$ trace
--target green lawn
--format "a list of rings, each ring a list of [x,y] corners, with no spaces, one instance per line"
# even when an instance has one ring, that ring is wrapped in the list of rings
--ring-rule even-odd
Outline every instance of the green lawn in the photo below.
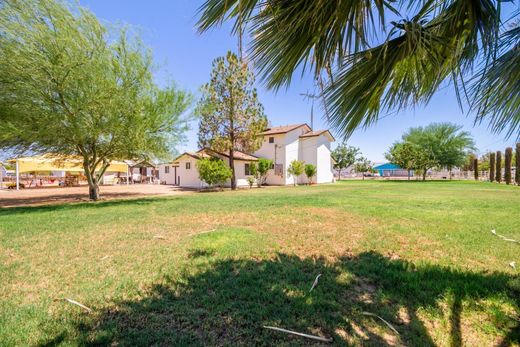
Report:
[[[174,197],[37,207],[0,209],[0,344],[5,345],[248,345],[310,345],[314,341],[261,328],[267,325],[333,338],[333,345],[486,346],[520,346],[520,244],[505,241],[490,233],[492,229],[509,238],[520,240],[520,188],[494,184],[469,182],[416,182],[348,181],[333,185],[272,188],[236,192],[204,193]],[[395,333],[378,318],[367,316],[363,312],[375,313],[388,321],[400,334]],[[71,298],[91,308],[91,314],[65,300]],[[310,294],[309,290],[317,274],[321,274],[318,285]],[[508,265],[513,261],[517,263],[517,270]]]

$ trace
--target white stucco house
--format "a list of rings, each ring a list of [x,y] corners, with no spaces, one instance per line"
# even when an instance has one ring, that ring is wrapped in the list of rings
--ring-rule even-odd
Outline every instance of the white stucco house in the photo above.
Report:
[[[159,178],[162,183],[189,188],[202,188],[208,186],[200,180],[196,166],[196,162],[201,159],[213,157],[221,159],[227,164],[229,161],[229,155],[208,149],[202,149],[196,152],[186,152],[177,157],[173,162],[159,165]],[[258,157],[239,151],[235,151],[234,156],[234,162],[237,186],[248,186],[247,179],[249,172],[250,163],[258,161]],[[230,187],[230,181],[225,185]]]
[[[237,181],[237,186],[248,186],[247,180],[250,163],[255,162],[260,158],[266,158],[273,161],[273,166],[267,177],[266,184],[271,185],[289,185],[294,183],[294,178],[287,174],[287,169],[293,160],[301,160],[308,164],[314,164],[317,168],[317,175],[313,179],[313,183],[330,183],[334,181],[333,168],[333,163],[331,155],[331,143],[336,140],[328,130],[313,130],[306,123],[267,128],[261,135],[263,138],[261,147],[255,152],[251,154],[235,151],[235,169]],[[201,188],[206,185],[199,179],[196,167],[196,161],[204,157],[218,157],[228,163],[229,159],[228,155],[207,149],[203,149],[196,152],[185,152],[170,163],[160,164],[159,169],[159,178],[162,183],[191,188]],[[308,183],[307,178],[304,174],[296,178],[298,183]]]

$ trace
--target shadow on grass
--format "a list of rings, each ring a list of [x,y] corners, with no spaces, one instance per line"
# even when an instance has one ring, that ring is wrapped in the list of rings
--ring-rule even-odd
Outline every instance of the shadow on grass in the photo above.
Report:
[[[518,316],[520,296],[519,278],[503,273],[470,273],[437,266],[416,266],[405,261],[388,259],[377,253],[368,252],[355,257],[345,257],[331,263],[322,259],[300,258],[282,254],[271,260],[225,260],[192,258],[190,272],[179,279],[166,278],[149,288],[139,301],[119,301],[113,308],[100,311],[91,318],[86,318],[77,325],[73,340],[84,345],[313,345],[315,341],[263,329],[264,324],[307,333],[333,337],[333,345],[364,345],[375,346],[401,344],[416,346],[435,346],[431,335],[432,327],[427,328],[419,317],[419,310],[437,313],[436,320],[442,320],[448,310],[447,324],[452,346],[460,346],[464,338],[461,328],[461,315],[465,301],[476,311],[474,303],[480,300],[504,300],[513,306]],[[520,324],[505,313],[501,312],[501,320],[489,318],[500,332],[499,347],[520,342]],[[377,314],[389,322],[400,332],[398,336],[376,318],[363,315],[363,311]],[[309,294],[309,289],[317,274],[322,274],[316,288]],[[192,257],[204,257],[207,253],[195,250]],[[448,301],[448,307],[441,309],[438,305],[439,300]],[[482,307],[480,314],[491,314]],[[477,318],[472,326],[481,326]]]
[[[156,202],[162,199],[174,200],[180,198],[180,196],[162,196],[158,195],[138,198],[131,195],[129,197],[125,198],[110,200],[91,202],[86,201],[84,202],[69,202],[65,203],[31,206],[9,207],[0,207],[0,216],[12,215],[39,212],[60,211],[82,209],[88,208],[95,209],[116,206],[136,206],[145,205]]]

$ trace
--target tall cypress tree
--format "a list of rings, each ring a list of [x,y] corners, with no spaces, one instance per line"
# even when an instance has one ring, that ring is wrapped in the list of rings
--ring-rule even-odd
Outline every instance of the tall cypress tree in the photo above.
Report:
[[[513,151],[511,147],[507,147],[505,151],[505,180],[506,184],[510,185],[512,182],[512,157]]]
[[[476,157],[473,162],[474,176],[474,177],[477,182],[479,178],[478,163],[478,159]]]
[[[493,182],[495,179],[495,167],[496,163],[495,158],[495,153],[493,152],[491,153],[490,154],[490,169],[489,167],[490,172],[489,176],[490,182]]]
[[[501,182],[502,176],[502,155],[501,151],[497,151],[496,156],[496,180],[499,184]]]
[[[519,141],[516,145],[516,166],[515,164],[516,169],[515,174],[515,178],[516,184],[520,186],[520,143]]]

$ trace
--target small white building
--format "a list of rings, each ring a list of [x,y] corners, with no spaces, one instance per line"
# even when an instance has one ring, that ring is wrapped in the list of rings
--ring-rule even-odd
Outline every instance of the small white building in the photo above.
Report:
[[[317,167],[317,174],[313,181],[315,183],[331,183],[334,179],[333,163],[331,155],[331,143],[336,141],[329,130],[319,130],[313,131],[306,123],[268,128],[262,134],[263,138],[262,147],[253,154],[256,156],[271,159],[274,163],[272,172],[268,175],[266,183],[270,185],[287,185],[295,183],[293,177],[287,174],[287,169],[293,160],[300,160]],[[308,183],[307,178],[304,174],[297,178],[297,183]]]
[[[208,149],[202,149],[197,152],[185,152],[178,157],[172,162],[159,165],[159,178],[162,183],[189,188],[203,188],[207,186],[204,182],[200,180],[196,164],[199,159],[212,157],[222,159],[225,163],[229,163],[229,155]],[[238,187],[244,186],[248,186],[247,178],[250,174],[249,169],[252,162],[258,161],[258,157],[239,151],[234,151],[234,162],[236,178]],[[230,187],[230,182],[226,182],[226,186]]]
[[[235,150],[234,164],[237,182],[237,186],[248,186],[249,167],[250,163],[255,162],[260,158],[266,158],[273,161],[273,165],[267,177],[266,184],[271,185],[290,185],[294,183],[293,177],[287,174],[287,169],[293,160],[300,160],[317,167],[317,175],[313,179],[313,183],[330,183],[334,181],[333,161],[331,155],[331,144],[335,139],[328,130],[313,131],[306,123],[268,128],[262,133],[263,141],[261,146],[253,155]],[[159,165],[159,178],[162,183],[191,188],[201,188],[207,186],[199,179],[196,162],[202,158],[209,157],[217,157],[229,163],[229,155],[207,149],[203,149],[196,152],[185,152],[172,162]],[[307,177],[303,174],[297,178],[297,183],[308,183]]]

